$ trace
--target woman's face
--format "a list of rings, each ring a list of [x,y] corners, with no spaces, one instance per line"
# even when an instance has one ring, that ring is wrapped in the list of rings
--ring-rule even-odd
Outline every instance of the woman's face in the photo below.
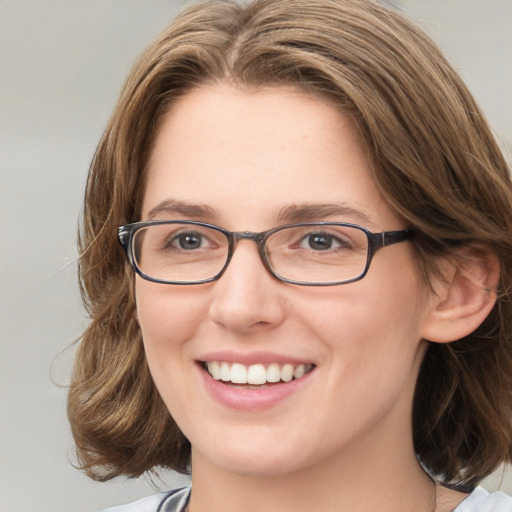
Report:
[[[307,287],[282,283],[266,272],[254,241],[241,240],[224,275],[214,283],[184,286],[157,284],[136,278],[137,311],[149,365],[157,386],[171,414],[192,444],[194,468],[204,463],[235,473],[275,476],[348,456],[356,445],[360,453],[406,445],[411,436],[411,404],[420,362],[425,351],[421,333],[427,321],[427,292],[416,269],[409,241],[379,250],[363,280],[339,286]],[[338,221],[360,224],[375,232],[405,228],[380,196],[370,175],[370,165],[351,122],[332,107],[291,89],[272,88],[246,92],[219,85],[200,88],[182,98],[163,121],[151,157],[141,219],[196,220],[212,223],[232,231],[263,231],[289,222]],[[289,382],[247,386],[213,379],[204,366],[212,362],[223,363],[226,371],[244,370],[239,365],[258,375],[264,367],[268,376],[288,364],[304,375]]]

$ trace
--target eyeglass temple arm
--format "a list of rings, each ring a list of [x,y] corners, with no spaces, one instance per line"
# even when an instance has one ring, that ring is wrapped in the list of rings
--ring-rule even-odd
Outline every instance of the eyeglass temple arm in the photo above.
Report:
[[[413,238],[415,232],[410,229],[405,229],[407,230],[390,231],[378,233],[372,233],[370,239],[370,243],[372,251],[374,252],[384,247],[398,243]]]
[[[129,242],[130,230],[126,228],[128,227],[126,226],[120,226],[118,229],[118,237],[119,241],[123,248],[127,247]]]
[[[123,249],[128,260],[131,265],[134,266],[132,255],[130,249],[130,241],[132,230],[129,226],[120,226],[118,229],[118,240],[122,248]]]

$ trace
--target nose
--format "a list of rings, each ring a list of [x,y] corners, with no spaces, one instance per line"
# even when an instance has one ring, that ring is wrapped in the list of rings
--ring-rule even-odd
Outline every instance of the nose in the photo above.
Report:
[[[213,321],[227,330],[242,333],[262,331],[276,327],[283,321],[285,314],[285,302],[283,294],[283,289],[286,285],[273,277],[265,267],[260,257],[256,244],[250,240],[239,240],[228,267],[219,280],[215,282],[212,292],[214,296],[210,306],[209,314]]]

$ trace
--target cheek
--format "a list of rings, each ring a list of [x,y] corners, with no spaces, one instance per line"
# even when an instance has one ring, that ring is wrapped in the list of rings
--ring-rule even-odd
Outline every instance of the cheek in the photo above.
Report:
[[[181,426],[183,418],[192,417],[197,414],[190,409],[194,403],[193,388],[191,384],[191,368],[194,363],[190,355],[190,341],[196,335],[204,317],[203,299],[195,297],[196,291],[188,290],[151,283],[139,279],[136,285],[137,316],[141,330],[145,353],[150,371],[156,386],[169,411],[172,411],[173,418]]]
[[[339,366],[339,374],[366,373],[371,370],[376,378],[386,379],[386,372],[410,368],[421,342],[421,331],[426,301],[425,285],[421,281],[409,259],[398,258],[395,265],[385,265],[375,259],[369,273],[363,280],[337,288],[319,290],[309,299],[307,304],[303,303],[301,316],[318,338],[322,339],[333,363]]]
[[[330,411],[325,419],[326,425],[336,425],[350,423],[355,431],[372,422],[372,418],[381,417],[394,407],[395,403],[400,403],[405,416],[411,403],[418,372],[425,348],[421,341],[420,330],[423,309],[420,291],[421,287],[415,278],[409,281],[407,277],[401,283],[397,283],[384,294],[382,287],[374,288],[371,279],[340,288],[337,299],[330,297],[313,299],[303,311],[308,311],[308,329],[315,332],[315,338],[322,340],[328,378],[322,397],[325,405],[322,410]],[[392,280],[383,279],[379,282],[387,286]]]
[[[170,290],[168,286],[152,283],[139,279],[136,285],[136,292],[137,314],[150,367],[153,359],[166,352],[172,352],[182,345],[193,336],[205,315],[206,304],[203,308],[203,302],[199,296],[191,297],[190,290],[181,290],[177,286]]]

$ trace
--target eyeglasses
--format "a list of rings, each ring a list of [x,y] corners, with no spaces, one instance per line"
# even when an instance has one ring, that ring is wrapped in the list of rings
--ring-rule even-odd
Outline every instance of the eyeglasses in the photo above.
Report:
[[[374,233],[358,225],[336,222],[300,223],[280,226],[263,232],[232,232],[211,224],[194,221],[164,221],[154,220],[120,226],[118,232],[119,240],[131,265],[142,278],[157,283],[184,285],[207,283],[219,279],[227,268],[232,257],[237,243],[241,240],[252,240],[257,244],[261,259],[268,271],[280,281],[303,286],[325,286],[345,284],[362,279],[366,274],[373,256],[381,248],[410,239],[414,231],[405,230]]]

